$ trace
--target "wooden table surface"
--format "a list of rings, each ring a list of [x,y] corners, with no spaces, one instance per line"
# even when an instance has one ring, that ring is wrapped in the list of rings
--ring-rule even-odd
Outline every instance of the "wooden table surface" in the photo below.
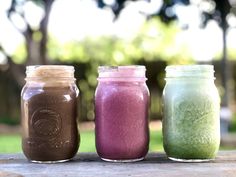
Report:
[[[53,176],[57,177],[64,176],[69,176],[74,177],[78,176],[83,177],[92,176],[96,177],[125,176],[134,176],[147,177],[152,176],[165,177],[169,176],[174,177],[199,177],[203,176],[222,177],[236,177],[236,150],[234,151],[220,151],[215,161],[210,162],[198,163],[185,163],[175,162],[168,160],[165,154],[161,153],[149,153],[144,161],[137,162],[133,163],[114,163],[104,162],[100,160],[98,156],[94,153],[80,153],[71,161],[65,163],[49,164],[38,164],[32,163],[26,160],[23,154],[0,154],[0,177],[5,176],[11,177],[20,176]]]

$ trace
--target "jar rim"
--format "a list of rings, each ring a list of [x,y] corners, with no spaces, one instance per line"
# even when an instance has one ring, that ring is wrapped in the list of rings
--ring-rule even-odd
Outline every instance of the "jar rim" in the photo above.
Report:
[[[74,66],[66,65],[28,65],[30,66],[26,66],[26,77],[29,78],[74,78],[74,70],[75,72]]]
[[[209,65],[205,64],[201,65],[195,64],[197,65],[172,65],[168,66],[165,68],[166,74],[166,78],[188,77],[201,78],[214,78],[214,67],[213,65]]]
[[[208,64],[204,64],[200,65],[196,64],[197,65],[171,65],[167,66],[165,70],[167,71],[170,70],[175,70],[190,71],[198,71],[207,70],[214,71],[214,66],[209,64],[208,66]]]
[[[126,81],[139,80],[141,81],[146,80],[146,74],[145,76],[146,71],[146,67],[143,65],[125,65],[123,66],[99,66],[98,69],[99,77],[98,75],[98,80],[108,80],[113,81],[111,80],[118,81]]]
[[[63,69],[66,70],[70,70],[74,71],[74,67],[69,65],[28,65],[30,66],[26,66],[26,70],[34,70],[38,68],[39,67],[40,67],[46,70],[48,69],[53,70]]]
[[[124,65],[122,66],[99,66],[98,69],[99,74],[101,72],[116,72],[120,70],[131,70],[129,69],[135,70],[133,69],[137,70],[141,70],[146,71],[146,69],[144,65]]]

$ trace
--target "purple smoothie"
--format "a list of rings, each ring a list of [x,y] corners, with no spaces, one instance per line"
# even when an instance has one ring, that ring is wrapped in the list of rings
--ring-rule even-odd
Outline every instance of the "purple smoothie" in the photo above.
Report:
[[[108,75],[99,74],[99,83],[96,90],[95,99],[95,114],[96,116],[95,121],[96,129],[95,127],[96,135],[96,146],[98,155],[104,160],[117,161],[134,161],[143,159],[148,151],[149,139],[148,118],[149,96],[149,92],[145,82],[145,67],[141,66],[119,66],[115,71],[113,67],[112,73],[106,74]],[[130,73],[130,71],[138,69],[144,71],[144,76],[140,77],[136,77],[137,73]],[[100,72],[108,72],[101,70]]]

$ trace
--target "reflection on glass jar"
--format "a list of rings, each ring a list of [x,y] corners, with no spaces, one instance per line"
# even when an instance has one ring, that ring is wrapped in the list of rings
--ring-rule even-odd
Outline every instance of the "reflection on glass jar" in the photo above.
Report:
[[[146,81],[145,72],[145,66],[125,66],[109,67],[103,66],[99,68],[98,85],[96,89],[95,98],[95,103],[96,147],[98,155],[104,160],[117,162],[128,162],[142,160],[148,152],[149,137],[148,122],[149,92],[145,82]]]
[[[166,85],[163,92],[164,111],[163,126],[163,138],[164,148],[167,155],[172,160],[192,162],[205,161],[214,159],[218,151],[220,142],[220,132],[219,119],[220,101],[217,89],[214,83],[214,70],[212,65],[187,65],[185,66],[168,66],[166,69]]]
[[[79,137],[76,118],[77,118],[77,99],[79,91],[75,83],[74,72],[74,68],[71,66],[43,65],[45,66],[28,66],[26,72],[26,83],[22,90],[21,97],[21,121],[23,130],[22,131],[22,148],[25,155],[30,161],[37,162],[46,162],[44,163],[61,162],[66,161],[72,158],[77,152],[79,145]]]

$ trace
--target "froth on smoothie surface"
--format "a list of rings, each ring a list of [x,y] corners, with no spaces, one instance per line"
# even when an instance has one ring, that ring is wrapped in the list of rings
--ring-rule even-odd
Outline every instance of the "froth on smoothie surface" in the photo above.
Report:
[[[144,66],[138,65],[133,65],[129,66],[100,66],[98,70],[99,72],[99,77],[102,78],[110,77],[114,78],[127,77],[125,78],[138,77],[145,77],[145,72],[146,70]]]
[[[59,65],[43,65],[41,66],[27,66],[27,77],[32,78],[38,77],[45,78],[63,78],[74,77],[74,70],[73,66]]]

